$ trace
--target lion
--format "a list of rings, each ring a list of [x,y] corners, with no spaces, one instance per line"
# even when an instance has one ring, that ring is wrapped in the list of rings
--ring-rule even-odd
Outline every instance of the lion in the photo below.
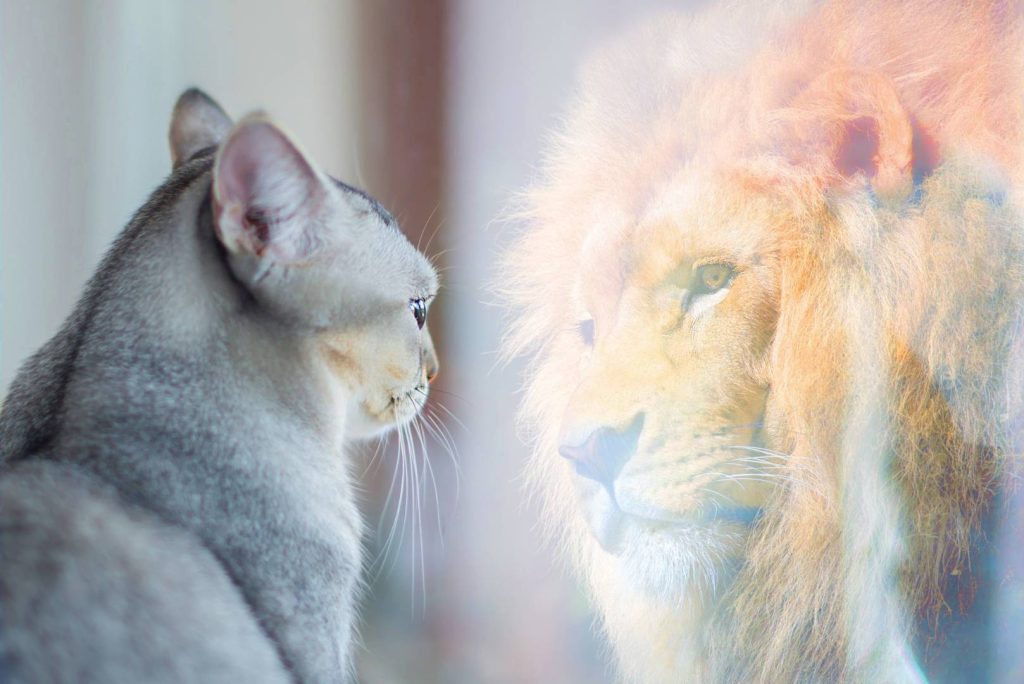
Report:
[[[1020,3],[865,0],[822,4],[728,3],[694,17],[660,15],[595,56],[516,218],[523,226],[502,262],[499,290],[513,313],[503,347],[508,357],[530,357],[520,417],[533,448],[528,481],[543,505],[545,527],[590,590],[621,679],[630,682],[920,681],[929,672],[948,674],[959,645],[948,635],[986,585],[971,560],[980,556],[1019,466],[1024,276],[1021,174],[1024,35]]]

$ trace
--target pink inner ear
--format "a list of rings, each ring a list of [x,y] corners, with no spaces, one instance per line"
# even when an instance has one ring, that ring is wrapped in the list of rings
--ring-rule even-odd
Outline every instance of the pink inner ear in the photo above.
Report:
[[[913,175],[915,182],[919,182],[925,177],[931,174],[940,163],[940,151],[937,141],[921,125],[913,116],[911,121],[913,133],[912,147],[913,165]]]
[[[265,218],[260,211],[254,209],[247,211],[243,218],[246,229],[252,232],[259,245],[266,245],[270,239],[270,229]]]
[[[315,217],[322,209],[325,190],[318,175],[303,156],[281,131],[267,121],[257,120],[242,123],[228,139],[218,157],[216,186],[218,204],[224,211],[218,214],[218,231],[226,245],[262,255],[269,249],[278,260],[291,261],[309,257],[318,243],[318,236],[310,233]]]
[[[265,184],[260,175],[269,173],[288,152],[282,144],[275,144],[276,133],[269,126],[262,124],[253,124],[242,128],[230,139],[221,159],[220,180],[224,200],[236,202],[247,207],[258,201],[260,186]]]
[[[844,122],[843,137],[836,151],[835,165],[837,171],[846,177],[850,177],[859,172],[863,173],[869,178],[874,178],[878,172],[879,158],[879,127],[876,119],[869,116],[863,116]]]

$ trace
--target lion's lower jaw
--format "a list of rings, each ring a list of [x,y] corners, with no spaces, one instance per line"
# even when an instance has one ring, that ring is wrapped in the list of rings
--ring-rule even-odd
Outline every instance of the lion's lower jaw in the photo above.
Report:
[[[734,529],[693,530],[692,536],[676,536],[671,539],[647,539],[647,544],[633,545],[619,556],[611,556],[594,544],[593,560],[589,568],[589,583],[600,610],[605,634],[613,649],[622,681],[649,684],[705,681],[707,677],[706,636],[709,631],[708,624],[720,592],[731,583],[745,536]]]
[[[704,650],[701,635],[704,630],[707,599],[695,583],[689,593],[675,602],[665,602],[661,596],[637,590],[618,577],[594,577],[594,582],[606,637],[612,647],[621,681],[633,684],[662,684],[704,681],[706,669]]]

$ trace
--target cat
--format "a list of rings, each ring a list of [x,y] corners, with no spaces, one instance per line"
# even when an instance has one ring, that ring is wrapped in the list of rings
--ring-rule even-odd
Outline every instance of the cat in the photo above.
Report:
[[[351,652],[360,582],[362,526],[344,445],[411,420],[422,407],[439,366],[425,318],[439,281],[430,263],[401,233],[394,218],[371,196],[324,175],[265,114],[250,115],[234,125],[218,104],[193,88],[180,97],[173,111],[170,135],[173,171],[119,235],[60,332],[25,363],[10,389],[0,416],[0,674],[15,682],[340,682],[354,678]]]

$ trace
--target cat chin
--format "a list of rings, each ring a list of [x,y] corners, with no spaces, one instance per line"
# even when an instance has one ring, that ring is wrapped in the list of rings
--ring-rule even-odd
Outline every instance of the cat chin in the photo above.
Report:
[[[390,431],[413,421],[425,403],[425,398],[422,402],[410,400],[396,404],[392,402],[383,410],[373,410],[366,401],[351,403],[346,420],[346,438],[368,439],[380,436]]]
[[[368,439],[380,436],[395,427],[395,422],[385,422],[374,416],[362,405],[357,405],[349,410],[346,425],[346,437],[356,439]]]

